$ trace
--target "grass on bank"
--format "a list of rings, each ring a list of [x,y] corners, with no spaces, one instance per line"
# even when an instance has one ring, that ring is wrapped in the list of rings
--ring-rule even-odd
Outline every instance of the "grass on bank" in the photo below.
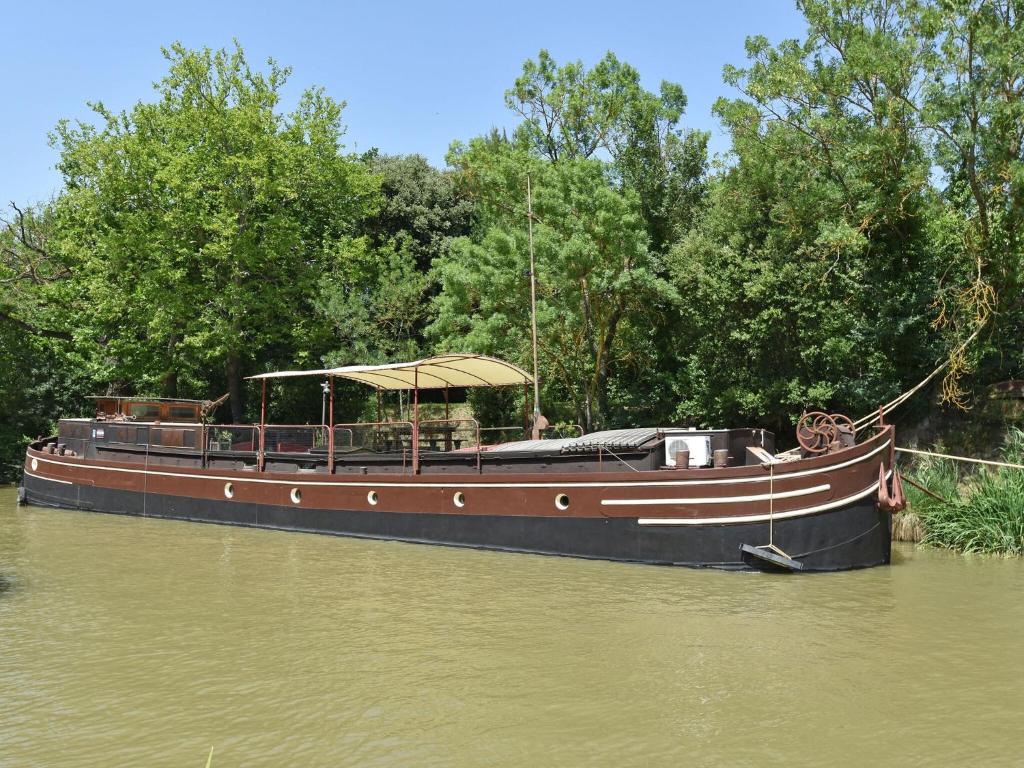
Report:
[[[905,485],[910,507],[894,521],[894,536],[906,540],[919,540],[924,544],[948,548],[967,553],[989,553],[1024,556],[1024,469],[984,466],[976,471],[964,471],[965,465],[946,460],[926,457],[910,466],[906,474],[943,500],[936,499],[909,485]],[[1024,464],[1024,432],[1015,428],[1008,433],[1001,454],[1001,460],[1011,463]]]

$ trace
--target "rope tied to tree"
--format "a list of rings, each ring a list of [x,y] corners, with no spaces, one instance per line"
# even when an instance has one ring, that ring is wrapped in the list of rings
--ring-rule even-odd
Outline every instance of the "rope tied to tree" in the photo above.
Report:
[[[963,462],[1024,470],[1024,464],[991,460],[987,460],[941,453],[916,449],[896,447],[895,452],[928,456]]]

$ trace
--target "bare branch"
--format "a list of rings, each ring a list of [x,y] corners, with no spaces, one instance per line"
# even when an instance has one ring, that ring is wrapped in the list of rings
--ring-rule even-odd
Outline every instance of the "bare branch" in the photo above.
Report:
[[[11,315],[2,309],[0,309],[0,321],[5,321],[10,323],[19,329],[40,337],[58,339],[68,341],[73,340],[70,333],[51,329],[41,328],[33,324]]]

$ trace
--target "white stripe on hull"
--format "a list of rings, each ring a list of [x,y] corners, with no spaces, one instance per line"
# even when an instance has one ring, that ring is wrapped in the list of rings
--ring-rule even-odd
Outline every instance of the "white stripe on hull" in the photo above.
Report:
[[[73,482],[55,478],[46,477],[39,475],[33,473],[27,470],[24,470],[24,475],[35,478],[36,479],[70,485],[74,484]]]
[[[877,491],[880,483],[876,481],[866,489],[851,496],[825,504],[797,510],[777,513],[773,515],[767,514],[710,518],[638,518],[638,524],[650,526],[655,525],[684,526],[737,524],[755,522],[767,522],[772,519],[776,520],[792,518],[810,515],[829,510],[858,501]]]
[[[601,505],[610,506],[661,505],[714,504],[766,501],[772,498],[781,499],[803,496],[827,491],[831,489],[831,485],[827,484],[797,490],[778,492],[771,494],[761,494],[742,496],[652,499],[601,499]]]

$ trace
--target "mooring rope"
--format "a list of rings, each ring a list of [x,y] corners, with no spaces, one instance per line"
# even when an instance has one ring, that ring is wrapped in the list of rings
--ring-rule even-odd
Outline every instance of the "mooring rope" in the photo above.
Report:
[[[876,524],[869,529],[859,533],[841,542],[817,549],[797,554],[792,556],[793,559],[803,558],[815,554],[817,554],[844,546],[864,537],[874,532],[882,524],[876,521]]]
[[[932,381],[935,377],[949,366],[952,358],[964,350],[969,344],[973,342],[982,329],[978,328],[961,344],[937,367],[924,379],[916,385],[895,398],[877,410],[859,419],[854,422],[855,432],[859,432],[869,427],[887,413],[896,408]]]
[[[919,391],[930,383],[935,377],[949,366],[952,357],[964,350],[980,334],[981,328],[977,328],[954,352],[919,383],[876,410],[854,421],[854,434],[858,433],[868,428],[878,421],[885,415],[894,410]],[[797,446],[786,451],[775,454],[777,459],[799,454],[801,449]]]
[[[769,475],[769,542],[765,545],[761,545],[760,548],[770,550],[787,559],[794,559],[774,543],[774,462],[768,463]]]
[[[604,452],[608,453],[628,468],[633,471],[638,473],[642,470],[637,469],[615,453],[615,452],[608,448],[603,446],[599,446],[599,455]]]
[[[896,447],[895,452],[929,456],[952,460],[985,465],[1019,469],[1024,469],[1024,464],[979,459],[973,458],[915,449]]]
[[[901,474],[902,479],[906,481],[914,487],[937,500],[946,504],[951,504],[950,501],[935,493],[923,485],[917,482],[911,477],[905,474]]]

